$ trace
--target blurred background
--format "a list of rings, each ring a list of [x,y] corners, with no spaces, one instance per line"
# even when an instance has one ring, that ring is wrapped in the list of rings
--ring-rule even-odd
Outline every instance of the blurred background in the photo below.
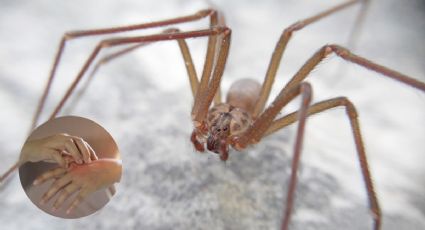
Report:
[[[102,67],[78,103],[68,103],[62,114],[83,116],[96,121],[108,130],[119,145],[123,161],[124,173],[116,195],[102,210],[88,217],[75,220],[64,220],[46,214],[33,205],[24,193],[16,173],[0,191],[0,227],[7,229],[279,229],[286,194],[295,130],[295,125],[264,139],[258,144],[242,152],[232,151],[227,163],[222,163],[214,153],[197,154],[188,139],[192,130],[190,112],[193,101],[182,59],[175,42],[162,42],[136,51]],[[212,5],[224,12],[228,26],[233,30],[231,49],[222,84],[224,93],[235,79],[250,77],[262,81],[275,45],[283,29],[296,21],[310,16],[344,1],[283,0],[279,1],[228,1],[220,0],[202,1],[190,0],[158,1],[106,0],[102,1],[2,0],[0,4],[0,139],[1,173],[14,163],[27,136],[32,117],[48,75],[61,36],[67,31],[147,22],[190,14]],[[370,166],[379,200],[383,210],[383,229],[422,229],[425,224],[425,169],[423,165],[425,150],[425,98],[423,93],[331,56],[316,69],[308,80],[314,86],[314,102],[338,96],[347,96],[357,106]],[[308,121],[292,229],[368,229],[372,225],[355,149],[344,109],[339,108],[314,117]],[[421,0],[373,0],[355,49],[356,53],[425,82],[425,19],[425,2]],[[286,49],[270,99],[274,98],[287,81],[316,50],[328,43],[346,44],[359,7],[355,6],[334,15],[296,33]],[[42,121],[46,119],[101,37],[73,41],[67,46]],[[188,40],[199,75],[204,59],[207,40],[202,38]],[[186,30],[206,28],[209,22],[205,20],[177,27]],[[283,110],[282,115],[298,108],[296,101]],[[162,28],[127,35],[159,33]]]

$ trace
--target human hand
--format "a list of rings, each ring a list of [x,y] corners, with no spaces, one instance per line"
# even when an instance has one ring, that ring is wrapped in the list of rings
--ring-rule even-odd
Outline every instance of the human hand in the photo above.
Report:
[[[79,137],[73,136],[66,134],[56,134],[51,136],[40,139],[34,140],[30,140],[25,143],[20,157],[20,164],[27,162],[37,162],[41,161],[54,162],[58,163],[60,166],[66,168],[70,161],[74,161],[78,164],[89,163],[98,159],[94,151],[89,144]]]
[[[65,201],[74,193],[78,190],[78,194],[71,203],[66,212],[68,215],[74,209],[90,194],[100,189],[105,188],[114,183],[119,182],[121,175],[121,171],[122,169],[120,160],[112,159],[100,159],[84,165],[71,164],[70,169],[58,168],[47,171],[37,178],[33,183],[35,185],[41,184],[48,180],[55,178],[55,181],[43,196],[40,202],[42,204],[47,203],[54,195],[60,191],[60,193],[53,206],[53,211],[59,209]]]

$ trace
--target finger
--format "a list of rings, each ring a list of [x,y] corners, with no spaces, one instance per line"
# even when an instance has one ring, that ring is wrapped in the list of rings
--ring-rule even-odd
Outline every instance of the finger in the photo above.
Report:
[[[82,138],[78,137],[73,137],[74,142],[76,145],[80,153],[82,154],[84,163],[90,163],[91,161],[90,156],[90,152],[86,144],[87,144]]]
[[[68,153],[66,151],[62,151],[61,153],[61,157],[62,157],[65,163],[65,168],[67,168],[67,170],[70,166],[70,164],[74,162],[74,158]]]
[[[82,158],[82,156],[80,152],[76,146],[73,140],[71,139],[68,140],[70,141],[65,142],[65,147],[67,151],[68,152],[73,156],[75,160],[78,164],[82,164],[83,163]]]
[[[90,153],[90,157],[92,161],[97,160],[98,160],[98,158],[93,148],[87,143],[87,147],[89,148]]]
[[[59,150],[63,149],[64,144],[71,138],[68,134],[64,133],[60,133],[51,136],[47,138],[47,145],[51,148],[53,148]]]
[[[67,168],[67,164],[66,159],[63,158],[61,154],[56,151],[53,150],[51,154],[52,157],[55,161],[57,163],[63,168]]]
[[[27,156],[24,156],[25,157],[26,157],[30,159],[24,159],[22,160],[33,162],[37,162],[42,161],[51,163],[55,163],[57,162],[54,156],[57,155],[57,151],[55,149],[49,148],[43,148],[39,150],[35,150],[38,152],[36,152],[33,150],[31,150],[32,152],[28,154],[26,154]],[[28,155],[32,155],[30,156],[28,156]]]
[[[70,174],[66,174],[66,175],[58,179],[53,183],[49,189],[43,196],[40,203],[42,204],[46,203],[60,190],[65,186],[71,182],[71,178]]]
[[[80,188],[77,184],[73,183],[69,183],[65,188],[61,190],[61,192],[59,196],[56,200],[52,208],[52,211],[55,211],[60,208],[64,201],[65,201],[76,191]]]
[[[83,201],[87,195],[87,192],[86,192],[82,190],[81,190],[79,194],[76,197],[70,206],[67,210],[66,213],[69,214],[82,202],[83,202]]]
[[[59,177],[61,175],[67,172],[66,171],[64,168],[59,167],[59,168],[54,169],[46,172],[41,175],[34,180],[33,185],[37,185],[41,184],[50,179]]]

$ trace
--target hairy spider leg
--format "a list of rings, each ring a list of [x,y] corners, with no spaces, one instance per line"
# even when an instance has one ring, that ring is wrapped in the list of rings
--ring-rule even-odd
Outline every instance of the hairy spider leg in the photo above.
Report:
[[[216,10],[209,9],[205,10],[202,10],[194,14],[186,16],[180,17],[159,21],[125,26],[105,28],[89,30],[82,30],[66,32],[62,37],[54,59],[52,67],[50,71],[47,83],[41,97],[34,116],[31,127],[30,126],[30,131],[35,128],[42,112],[49,92],[52,84],[55,77],[56,71],[68,41],[79,38],[91,36],[110,34],[119,33],[128,31],[132,31],[165,26],[193,21],[217,14]]]
[[[118,46],[121,45],[128,45],[140,43],[153,42],[191,38],[210,36],[215,36],[221,34],[226,34],[230,33],[230,29],[226,27],[216,27],[212,29],[199,30],[184,32],[174,32],[143,36],[129,37],[108,39],[100,41],[86,61],[82,68],[68,89],[65,94],[56,107],[50,117],[50,119],[54,118],[60,111],[63,106],[70,96],[88,69],[103,48]],[[221,76],[216,76],[216,78],[221,79]],[[195,98],[195,101],[201,99]]]
[[[68,107],[72,109],[72,108],[78,101],[89,85],[94,76],[102,65],[106,64],[113,60],[129,53],[141,47],[148,45],[148,43],[141,43],[123,49],[102,58],[94,65],[93,69],[89,75],[88,79],[82,88],[74,98],[73,104]],[[185,39],[178,39],[177,41],[183,58],[186,69],[188,75],[193,97],[196,98],[196,93],[200,84],[197,75],[190,51]],[[207,52],[205,60],[205,67],[203,70],[203,75],[204,79],[209,79],[211,72],[212,66],[210,65],[215,63],[218,57],[217,52],[218,46],[217,41],[221,41],[214,36],[209,37]],[[225,26],[225,21],[224,16],[220,14],[217,10],[212,10],[210,14],[210,28],[218,26]],[[214,99],[214,104],[217,104],[221,102],[221,93],[220,86],[218,87],[216,95]],[[177,28],[170,28],[163,31],[163,33],[182,32]],[[205,83],[209,81],[204,80]]]
[[[281,60],[288,43],[292,36],[294,32],[298,31],[324,18],[342,10],[357,3],[361,3],[368,6],[368,0],[351,0],[331,8],[313,16],[297,22],[291,25],[284,30],[279,39],[277,43],[270,61],[264,80],[259,98],[256,103],[255,109],[253,115],[256,118],[264,109],[267,101],[269,97],[272,86],[276,76],[277,71],[280,65]],[[367,7],[363,6],[357,18],[354,28],[353,32],[358,30],[361,25],[362,19]]]
[[[398,72],[377,64],[354,54],[342,47],[337,45],[326,45],[318,51],[307,61],[282,90],[278,96],[289,94],[293,89],[293,87],[298,86],[319,63],[327,56],[333,52],[344,59],[362,66],[366,68],[377,72],[383,75],[401,82],[425,92],[425,83],[419,81]],[[308,114],[314,114],[339,106],[345,106],[349,117],[356,147],[363,177],[366,187],[370,208],[374,222],[374,229],[380,229],[382,220],[380,207],[376,196],[367,161],[364,145],[362,139],[356,110],[353,104],[347,98],[335,98],[329,100],[317,103],[312,106],[308,109]],[[262,137],[270,134],[293,123],[297,120],[297,112],[288,115],[273,121],[276,115],[281,109],[280,104],[275,100],[270,107],[263,112],[254,123],[252,127],[236,140],[235,145],[239,148],[243,148],[250,144],[254,144],[260,141]],[[296,182],[296,171],[292,171],[298,167],[300,152],[294,152],[294,158],[292,166],[291,179],[287,195],[287,205],[282,226],[282,229],[287,229],[289,225],[289,220],[291,212]],[[297,133],[297,142],[299,137]]]

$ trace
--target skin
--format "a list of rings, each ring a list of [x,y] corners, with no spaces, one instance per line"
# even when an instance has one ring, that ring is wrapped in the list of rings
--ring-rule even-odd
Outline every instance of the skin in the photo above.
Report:
[[[86,164],[80,165],[72,163],[70,167],[67,169],[59,167],[48,171],[38,177],[33,183],[35,185],[39,185],[51,179],[55,179],[55,181],[43,196],[40,202],[42,204],[49,202],[57,193],[58,195],[54,203],[52,210],[55,211],[62,207],[65,201],[77,191],[77,195],[71,203],[66,212],[69,214],[90,194],[100,189],[105,188],[115,183],[119,182],[122,170],[121,161],[114,159],[100,159]]]
[[[68,167],[69,162],[72,161],[77,164],[90,163],[94,160],[98,159],[94,151],[89,144],[79,137],[73,136],[66,134],[56,134],[40,139],[34,140],[30,140],[25,143],[19,160],[21,165],[27,162],[40,162],[38,161],[54,162],[58,163],[61,167],[65,168]]]

